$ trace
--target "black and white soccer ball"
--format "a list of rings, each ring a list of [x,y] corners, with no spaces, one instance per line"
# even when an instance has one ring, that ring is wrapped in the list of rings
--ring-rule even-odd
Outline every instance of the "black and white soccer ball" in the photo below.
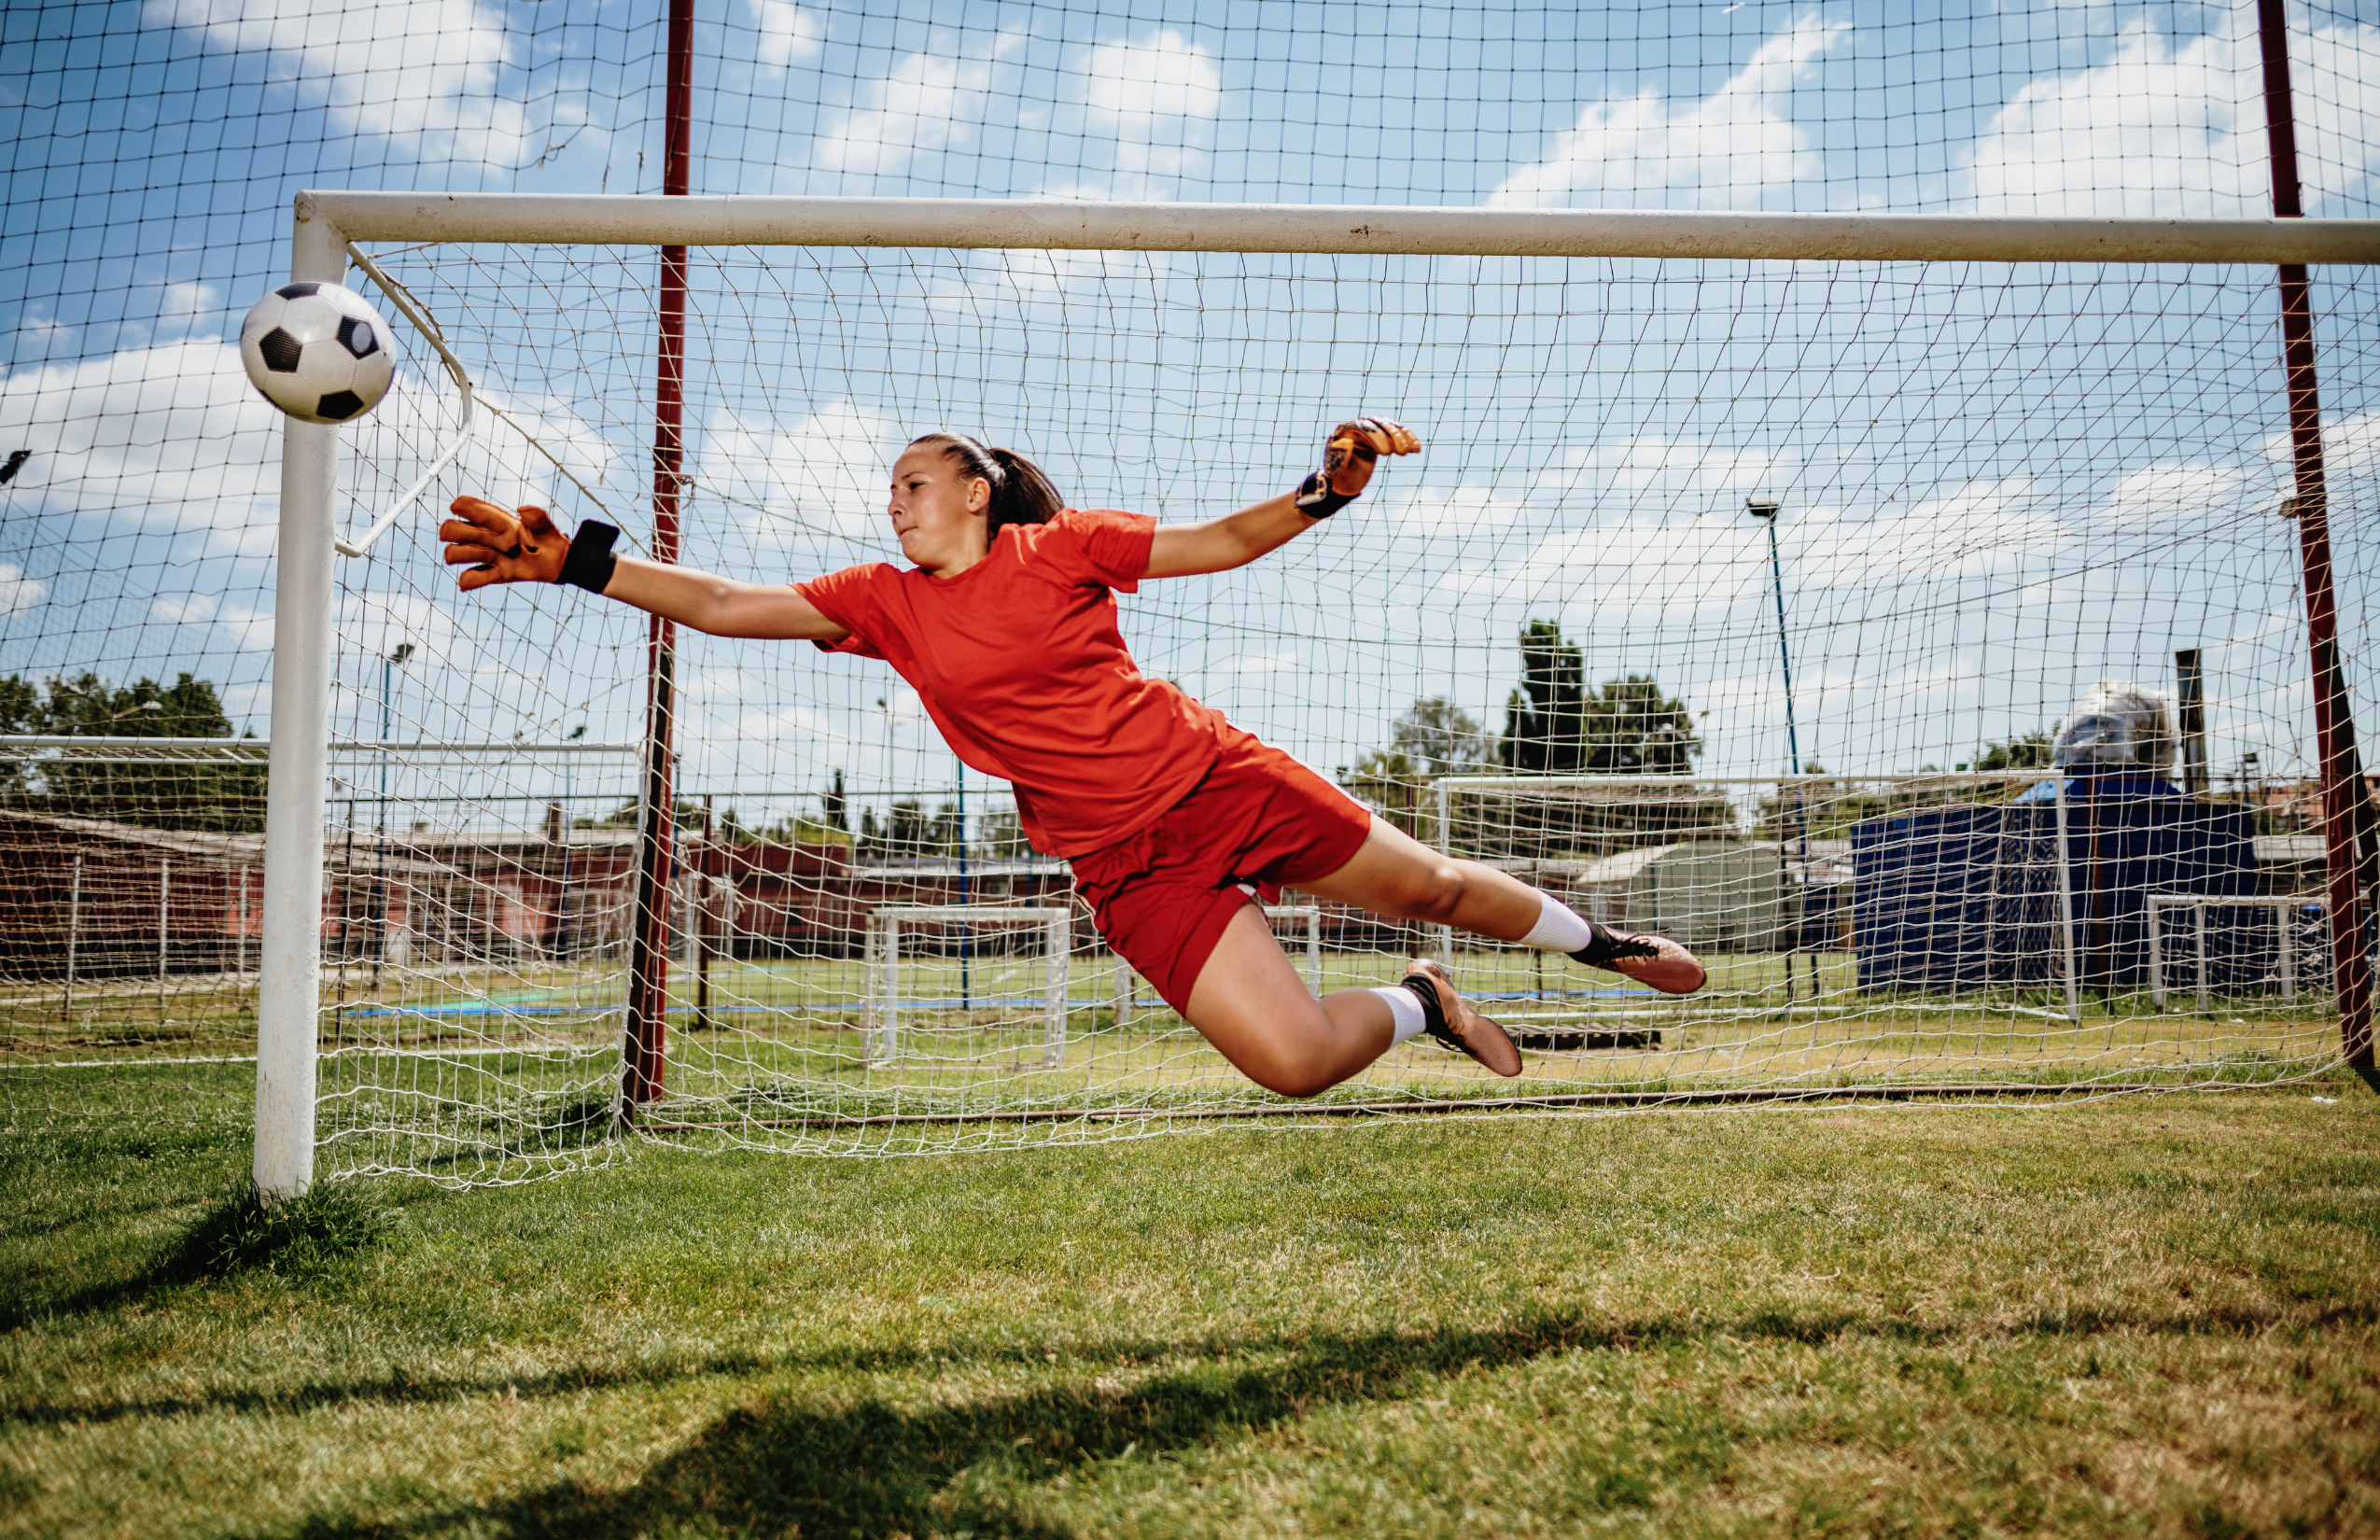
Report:
[[[266,399],[293,417],[312,424],[339,424],[357,417],[376,407],[392,385],[395,336],[370,302],[340,284],[293,281],[261,299],[247,314],[241,331],[241,356],[250,380]]]

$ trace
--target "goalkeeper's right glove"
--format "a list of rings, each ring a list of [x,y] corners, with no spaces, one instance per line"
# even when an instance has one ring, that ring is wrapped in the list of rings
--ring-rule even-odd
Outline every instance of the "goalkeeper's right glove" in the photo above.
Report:
[[[591,520],[582,522],[574,537],[564,537],[544,509],[528,505],[511,511],[484,499],[468,496],[455,499],[449,510],[455,516],[442,524],[439,537],[446,542],[445,562],[467,567],[458,580],[466,591],[491,584],[527,581],[569,583],[600,595],[617,566],[610,548],[619,532],[615,527]]]
[[[1314,519],[1326,518],[1355,498],[1368,483],[1379,456],[1383,454],[1402,455],[1417,453],[1421,447],[1419,438],[1400,423],[1382,417],[1364,417],[1340,424],[1327,440],[1323,469],[1308,476],[1294,497],[1297,511]]]

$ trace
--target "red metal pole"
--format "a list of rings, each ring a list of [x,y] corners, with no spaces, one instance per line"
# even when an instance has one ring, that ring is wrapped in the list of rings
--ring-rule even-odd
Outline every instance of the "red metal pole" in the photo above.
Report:
[[[665,1065],[670,883],[674,825],[674,623],[657,616],[650,622],[648,643],[648,710],[644,750],[642,808],[629,978],[628,1050],[623,1066],[623,1113],[632,1119],[637,1107],[662,1095]],[[674,245],[661,250],[652,497],[655,520],[650,553],[656,562],[675,563],[679,550],[687,262],[687,247]],[[686,196],[690,190],[693,38],[693,0],[669,0],[663,191],[667,196]]]
[[[2335,991],[2340,1012],[2343,1052],[2350,1065],[2368,1071],[2373,1067],[2371,984],[2364,933],[2372,811],[2362,777],[2350,703],[2339,652],[2309,284],[2304,264],[2281,264],[2278,271],[2285,366],[2328,853],[2327,872]],[[2283,0],[2258,0],[2275,217],[2288,218],[2303,216],[2286,45]]]

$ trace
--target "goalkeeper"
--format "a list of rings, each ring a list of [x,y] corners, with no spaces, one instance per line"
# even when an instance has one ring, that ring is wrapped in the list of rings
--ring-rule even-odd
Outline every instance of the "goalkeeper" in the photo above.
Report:
[[[567,539],[544,511],[458,497],[441,534],[465,590],[517,581],[568,582],[718,637],[811,640],[823,650],[887,660],[916,690],[946,742],[966,763],[1013,783],[1021,825],[1036,848],[1066,858],[1106,940],[1244,1074],[1281,1095],[1311,1096],[1356,1073],[1397,1043],[1426,1032],[1505,1077],[1520,1072],[1520,1055],[1505,1030],[1463,1001],[1440,964],[1416,960],[1396,987],[1343,989],[1316,1001],[1282,952],[1258,906],[1286,886],[1395,918],[1443,924],[1574,958],[1670,993],[1689,993],[1703,983],[1702,966],[1674,941],[1611,931],[1502,872],[1435,852],[1376,818],[1336,787],[1167,682],[1141,675],[1119,635],[1115,596],[1149,581],[1219,572],[1245,566],[1330,517],[1365,489],[1380,455],[1416,453],[1420,441],[1395,421],[1362,417],[1332,432],[1322,467],[1295,490],[1208,523],[1162,528],[1147,515],[1071,509],[1029,459],[957,433],[932,432],[912,441],[894,464],[888,513],[909,568],[876,563],[788,585],[744,582],[614,553],[615,528],[590,521]]]

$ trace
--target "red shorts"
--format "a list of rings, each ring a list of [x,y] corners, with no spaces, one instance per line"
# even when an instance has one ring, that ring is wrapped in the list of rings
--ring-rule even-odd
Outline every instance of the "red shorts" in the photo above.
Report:
[[[1071,860],[1076,888],[1091,906],[1101,935],[1178,1011],[1185,1011],[1192,987],[1233,916],[1245,903],[1276,901],[1282,887],[1328,875],[1351,860],[1369,833],[1370,815],[1363,806],[1283,752],[1235,730],[1205,777],[1150,827],[1114,845]]]

